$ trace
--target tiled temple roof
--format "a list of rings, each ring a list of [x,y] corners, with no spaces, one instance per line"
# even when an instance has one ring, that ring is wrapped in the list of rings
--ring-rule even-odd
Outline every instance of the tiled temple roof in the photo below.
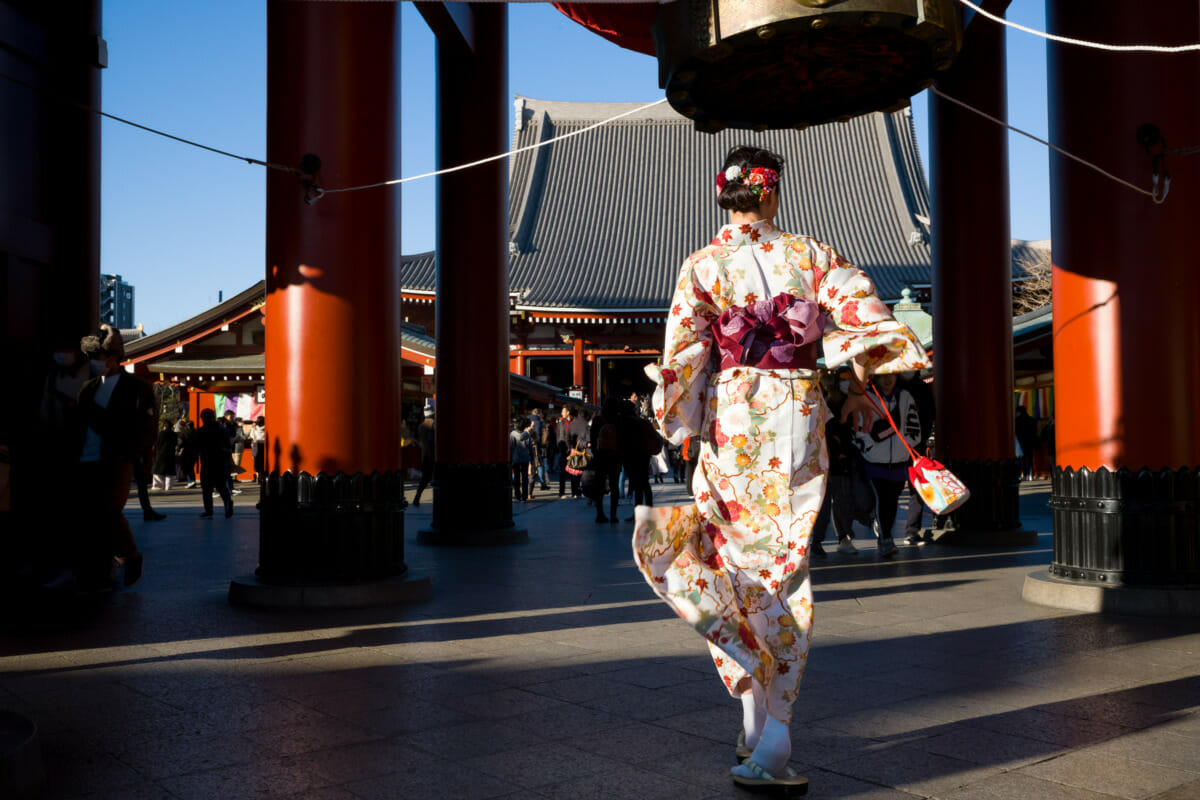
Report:
[[[519,293],[518,309],[626,312],[666,309],[681,261],[709,240],[726,218],[714,199],[713,180],[727,150],[737,144],[760,145],[786,157],[779,227],[822,239],[873,277],[884,300],[896,300],[904,286],[929,283],[931,259],[927,236],[929,201],[910,113],[870,114],[851,121],[796,131],[697,133],[689,120],[662,104],[576,137],[516,155],[510,163],[510,292]],[[520,122],[512,140],[515,148],[574,131],[633,108],[639,104],[552,102],[517,97]],[[426,254],[405,258],[405,289],[433,290],[434,261]]]

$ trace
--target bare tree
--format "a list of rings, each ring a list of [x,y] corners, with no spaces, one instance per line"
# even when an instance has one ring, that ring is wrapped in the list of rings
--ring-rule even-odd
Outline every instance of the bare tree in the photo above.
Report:
[[[1024,276],[1013,282],[1013,315],[1015,316],[1039,309],[1050,304],[1052,299],[1051,275],[1052,271],[1050,251],[1045,249],[1025,248],[1023,252],[1017,256],[1016,265]]]

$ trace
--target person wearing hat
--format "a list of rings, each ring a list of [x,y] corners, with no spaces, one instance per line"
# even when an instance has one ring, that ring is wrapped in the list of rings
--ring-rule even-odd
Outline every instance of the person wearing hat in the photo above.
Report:
[[[114,555],[124,566],[124,584],[133,585],[141,577],[143,561],[123,511],[128,496],[136,462],[146,469],[154,441],[157,419],[153,390],[146,382],[122,370],[119,364],[125,355],[120,331],[103,324],[97,331],[82,338],[80,349],[91,362],[94,377],[85,383],[79,392],[78,409],[84,428],[78,468],[79,485],[83,488],[84,501],[81,505],[88,519],[98,521],[100,531],[86,531],[80,526],[81,563],[76,572],[79,577],[94,580],[107,573],[108,563]]]
[[[413,507],[419,507],[421,494],[431,481],[433,476],[435,459],[435,409],[431,398],[426,403],[423,412],[424,419],[417,429],[417,441],[421,451],[421,476],[413,503]]]

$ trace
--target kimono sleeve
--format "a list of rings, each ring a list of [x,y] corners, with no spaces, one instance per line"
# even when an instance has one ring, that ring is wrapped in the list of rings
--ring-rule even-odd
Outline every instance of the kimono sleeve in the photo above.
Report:
[[[829,317],[823,337],[824,355],[827,367],[835,368],[865,354],[869,373],[894,373],[925,368],[931,366],[923,348],[909,327],[894,319],[890,311],[877,294],[873,283],[864,272],[848,263],[830,248],[821,245],[815,259],[820,277],[816,287],[818,304]]]
[[[683,266],[672,301],[667,323],[662,364],[646,366],[646,373],[657,385],[652,398],[654,412],[664,436],[673,444],[680,445],[689,436],[700,432],[704,424],[705,390],[711,365],[710,355],[713,344],[711,323],[720,315],[711,296],[696,279],[697,256],[693,256]]]

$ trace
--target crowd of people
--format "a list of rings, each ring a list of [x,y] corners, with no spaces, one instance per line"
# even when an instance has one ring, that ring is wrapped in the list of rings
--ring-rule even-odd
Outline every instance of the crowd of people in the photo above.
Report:
[[[196,486],[198,470],[206,518],[213,515],[211,493],[221,496],[226,518],[233,515],[234,475],[242,470],[234,461],[235,448],[249,446],[254,454],[256,476],[266,470],[266,437],[264,417],[245,425],[230,411],[218,419],[212,408],[202,412],[199,430],[189,421],[163,418],[154,387],[120,367],[126,353],[119,329],[103,325],[81,339],[78,350],[58,353],[46,378],[38,424],[48,459],[65,466],[69,485],[80,487],[81,495],[71,522],[63,526],[65,539],[47,538],[24,554],[23,574],[33,583],[50,590],[94,592],[108,590],[119,576],[128,587],[140,579],[145,561],[123,511],[131,489],[136,489],[144,521],[155,522],[166,518],[151,506],[150,492],[171,491],[179,484],[189,488]]]

